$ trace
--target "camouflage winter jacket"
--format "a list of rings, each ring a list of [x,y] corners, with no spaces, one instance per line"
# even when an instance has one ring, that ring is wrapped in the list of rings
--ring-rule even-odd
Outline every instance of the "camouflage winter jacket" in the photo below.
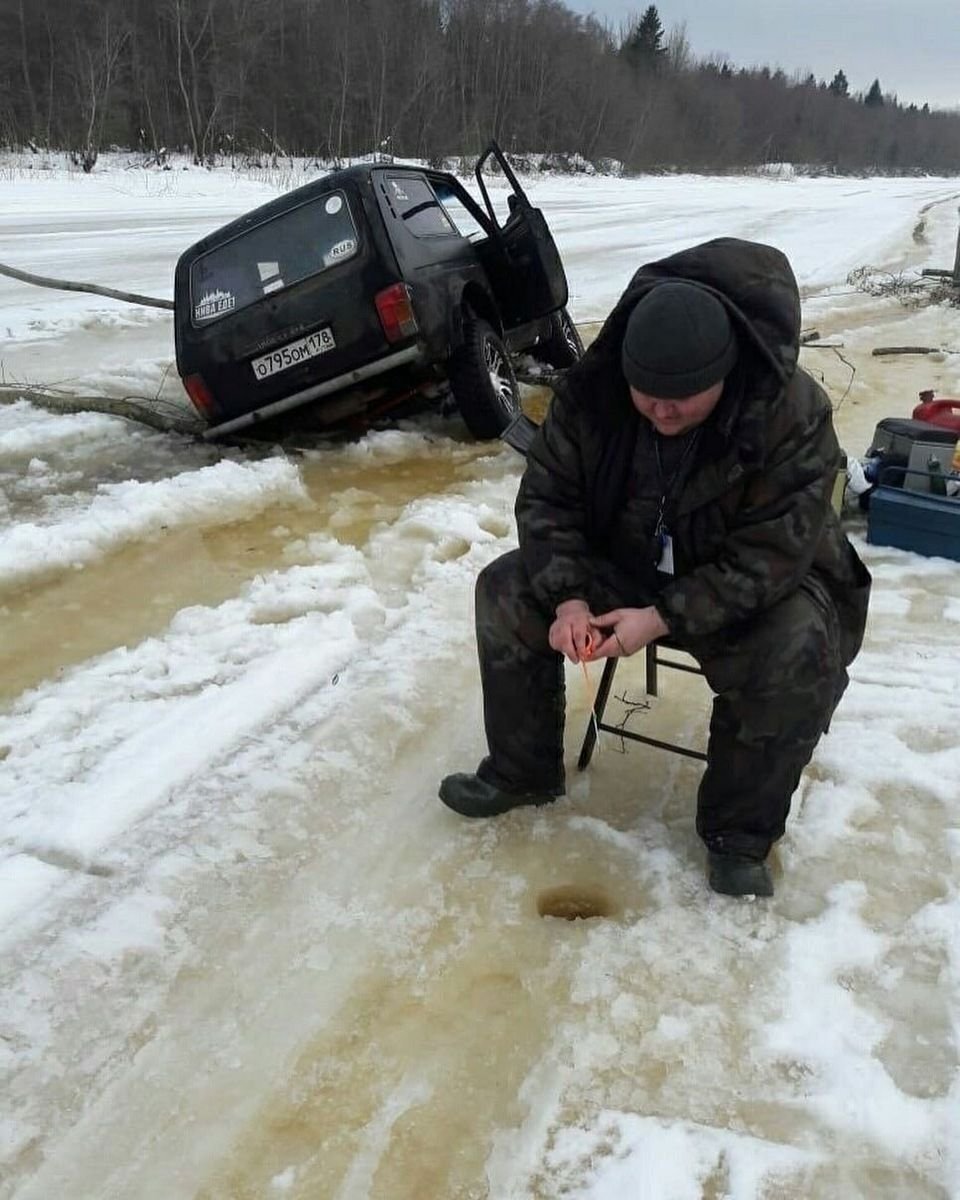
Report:
[[[591,597],[595,576],[609,576],[611,537],[633,470],[658,470],[651,454],[645,463],[643,446],[653,446],[649,426],[633,407],[619,363],[625,321],[638,299],[663,279],[685,279],[709,288],[725,305],[737,331],[741,355],[717,408],[702,428],[694,459],[678,495],[667,509],[667,524],[673,537],[676,572],[657,593],[656,606],[679,641],[716,633],[768,608],[802,584],[816,594],[825,587],[837,605],[847,661],[859,647],[865,619],[870,577],[843,533],[829,501],[840,458],[829,399],[813,379],[797,366],[800,320],[799,290],[787,259],[775,248],[735,239],[717,239],[640,268],[581,362],[569,370],[530,449],[516,505],[521,554],[538,599],[551,612],[563,599]]]

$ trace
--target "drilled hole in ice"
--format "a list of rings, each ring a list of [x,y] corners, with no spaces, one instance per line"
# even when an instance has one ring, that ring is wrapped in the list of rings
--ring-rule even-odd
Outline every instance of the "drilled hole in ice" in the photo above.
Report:
[[[569,921],[608,917],[613,916],[616,910],[610,898],[600,888],[590,888],[577,885],[560,885],[540,892],[537,902],[537,910],[541,917],[554,917]]]

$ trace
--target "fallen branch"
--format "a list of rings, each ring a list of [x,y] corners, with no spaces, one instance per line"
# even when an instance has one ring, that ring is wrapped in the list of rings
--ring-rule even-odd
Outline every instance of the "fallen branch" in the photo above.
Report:
[[[808,330],[810,331],[801,332],[799,339],[799,345],[806,345],[813,341],[819,340],[820,334],[818,330]]]
[[[118,290],[98,285],[56,279],[35,275],[0,263],[0,275],[5,275],[23,282],[52,289],[91,293],[130,303],[170,310],[174,309],[173,301]]]
[[[951,270],[926,268],[921,270],[921,275],[925,277],[944,278],[953,280],[955,273]]]
[[[633,699],[625,692],[614,697],[626,710],[615,727],[615,732],[621,735],[625,732],[629,723],[636,715],[650,710],[651,706],[649,701]],[[618,753],[626,754],[626,740],[621,736]]]
[[[895,296],[905,307],[919,307],[921,304],[931,302],[929,281],[924,281],[920,275],[909,276],[906,272],[895,273],[884,271],[865,265],[849,273],[846,280],[859,291],[877,297]]]
[[[165,404],[146,397],[131,397],[117,398],[82,396],[19,385],[0,385],[0,403],[12,403],[23,398],[36,406],[60,413],[96,412],[128,419],[164,432],[176,432],[193,436],[199,434],[204,427],[203,423],[183,413],[168,414],[160,411],[158,404]]]
[[[856,374],[856,367],[840,353],[839,349],[834,349],[836,356],[850,371],[850,376],[845,390],[839,401],[833,408],[834,414],[838,413],[844,402],[851,390]]]
[[[927,354],[945,352],[939,347],[911,346],[893,346],[876,348],[872,350],[872,356],[878,356],[908,354]]]

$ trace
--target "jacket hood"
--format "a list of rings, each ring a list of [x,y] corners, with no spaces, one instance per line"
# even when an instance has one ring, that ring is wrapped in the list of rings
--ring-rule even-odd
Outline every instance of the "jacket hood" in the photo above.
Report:
[[[798,285],[786,256],[774,247],[734,238],[718,238],[640,267],[581,361],[567,372],[563,387],[576,402],[607,410],[598,414],[601,420],[608,416],[617,424],[627,410],[633,411],[620,366],[620,350],[628,317],[639,299],[664,280],[682,280],[699,285],[714,294],[726,307],[737,332],[741,353],[740,378],[750,378],[750,387],[718,413],[728,437],[737,426],[739,433],[758,433],[757,425],[763,423],[760,413],[743,410],[766,408],[779,394],[797,369],[801,313]],[[759,445],[754,445],[750,459],[763,451]]]
[[[668,279],[679,279],[698,284],[713,292],[725,304],[736,327],[768,360],[784,382],[797,367],[801,315],[798,285],[786,256],[774,247],[733,238],[723,238],[710,241],[641,267],[634,276],[612,315],[617,314],[623,305],[627,315],[639,298],[659,282]]]

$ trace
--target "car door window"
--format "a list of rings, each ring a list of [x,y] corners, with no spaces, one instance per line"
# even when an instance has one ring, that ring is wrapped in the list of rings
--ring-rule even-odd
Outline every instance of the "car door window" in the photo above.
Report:
[[[461,235],[473,241],[486,237],[488,233],[466,206],[453,188],[448,184],[438,181],[433,187],[438,200]]]
[[[445,236],[461,236],[460,231],[436,196],[426,180],[411,176],[388,176],[386,182],[386,192],[391,208],[415,237],[422,238]]]
[[[498,178],[493,181],[488,181],[490,199],[495,220],[501,229],[505,227],[514,215],[517,199],[505,180]]]
[[[475,169],[475,176],[490,218],[502,229],[522,222],[522,213],[531,207],[528,199],[506,158],[496,143],[491,143],[479,160]]]

